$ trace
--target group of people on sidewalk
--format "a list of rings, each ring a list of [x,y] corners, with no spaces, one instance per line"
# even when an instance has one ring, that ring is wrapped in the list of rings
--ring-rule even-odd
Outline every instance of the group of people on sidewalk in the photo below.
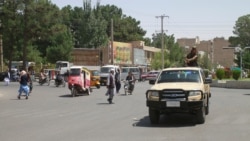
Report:
[[[115,93],[118,94],[119,94],[119,93],[121,86],[120,70],[121,69],[117,69],[115,72],[115,69],[111,69],[108,77],[107,78],[107,85],[106,83],[107,89],[106,96],[109,96],[109,98],[107,99],[110,104],[114,103],[113,102],[113,98]],[[126,76],[126,80],[131,81],[135,81],[135,79],[132,73],[133,72],[129,72],[127,78]]]

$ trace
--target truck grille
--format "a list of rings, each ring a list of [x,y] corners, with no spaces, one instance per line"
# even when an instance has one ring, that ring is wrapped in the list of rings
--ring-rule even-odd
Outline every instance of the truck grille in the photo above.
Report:
[[[161,90],[160,97],[161,101],[174,100],[185,101],[187,98],[187,92],[182,90],[163,90],[162,92]]]

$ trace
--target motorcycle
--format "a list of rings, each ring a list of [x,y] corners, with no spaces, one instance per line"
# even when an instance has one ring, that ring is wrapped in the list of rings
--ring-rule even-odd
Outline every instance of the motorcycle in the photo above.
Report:
[[[56,75],[55,83],[56,87],[59,87],[61,84],[64,88],[66,86],[65,81],[62,75],[58,75],[57,77]]]
[[[125,95],[129,94],[132,95],[134,88],[134,81],[130,81],[126,80],[124,82],[124,89]]]
[[[49,87],[50,83],[48,76],[47,74],[46,77],[42,79],[40,76],[38,84],[39,83],[41,85],[45,84],[46,82]]]

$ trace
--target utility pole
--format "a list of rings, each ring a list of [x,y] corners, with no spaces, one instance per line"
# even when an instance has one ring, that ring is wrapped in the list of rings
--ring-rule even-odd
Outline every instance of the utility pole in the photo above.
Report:
[[[3,72],[3,64],[4,66],[3,61],[3,50],[2,35],[2,30],[3,32],[2,27],[2,22],[0,18],[0,58],[1,72]],[[2,8],[4,4],[4,1],[1,1],[0,6],[0,15],[2,16],[3,13]]]
[[[22,70],[26,70],[27,68],[26,61],[27,63],[27,53],[28,37],[28,29],[27,24],[28,16],[27,18],[28,14],[27,16],[28,12],[28,9],[27,9],[29,2],[29,0],[25,0],[24,3],[25,1],[24,5],[25,3],[24,7],[25,5],[24,9],[25,7],[24,12],[24,36],[23,51],[23,66]]]
[[[113,40],[114,42],[113,35],[113,19],[111,19],[111,64],[113,65],[114,64],[114,60],[113,47]]]
[[[164,33],[163,26],[163,19],[166,17],[170,18],[169,17],[169,16],[162,15],[160,16],[156,16],[156,18],[161,18],[161,41],[162,55],[162,69],[164,69],[164,51],[165,53],[164,48],[164,38],[163,31]]]
[[[0,59],[1,61],[0,62],[1,63],[1,72],[3,72],[3,44],[2,44],[2,36],[0,32]],[[1,24],[1,23],[0,23]],[[1,26],[1,25],[0,26]]]

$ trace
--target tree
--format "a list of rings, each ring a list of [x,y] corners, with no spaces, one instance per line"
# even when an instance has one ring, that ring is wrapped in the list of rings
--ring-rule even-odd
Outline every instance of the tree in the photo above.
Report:
[[[239,17],[235,24],[233,33],[237,36],[233,37],[231,37],[229,38],[229,42],[230,42],[232,46],[240,46],[242,49],[243,51],[244,47],[250,46],[250,14],[249,14],[247,15],[246,15]],[[242,57],[242,61],[244,65],[244,68],[246,68],[250,69],[250,64],[248,63],[250,58],[250,55],[248,51],[245,51]],[[239,67],[241,65],[240,63],[240,59],[236,59],[238,60],[235,60]],[[237,58],[240,58],[240,54],[239,53]]]
[[[59,60],[70,61],[71,61],[71,52],[73,48],[73,44],[72,35],[69,29],[64,25],[56,25],[54,26],[50,29],[58,32],[52,32],[53,34],[51,37],[51,46],[48,47],[46,51],[47,53],[46,57],[48,62],[54,63]]]
[[[147,37],[142,40],[145,42],[145,46],[151,46],[152,44],[151,43],[151,39]]]
[[[209,58],[207,53],[205,53],[205,54],[201,56],[199,55],[198,63],[200,67],[206,69],[211,70],[212,66],[211,60]]]
[[[176,43],[175,44],[175,39],[173,35],[169,36],[168,37],[165,33],[163,36],[164,42],[164,67],[178,66],[182,66],[184,61],[183,59],[184,53],[183,49]],[[153,39],[152,44],[154,47],[162,49],[161,48],[161,33],[157,34],[153,34]],[[152,64],[156,63],[157,68],[158,67],[158,63],[162,61],[161,56],[162,52],[158,53],[157,54],[151,63]],[[151,65],[154,66],[156,65]]]
[[[135,21],[137,20],[131,17],[132,16],[127,16],[122,13],[122,9],[119,8],[113,5],[107,5],[103,6],[99,6],[98,9],[101,11],[102,15],[102,16],[108,24],[106,28],[106,32],[109,38],[110,36],[111,38],[111,19],[113,19],[113,30],[114,40],[117,41],[124,42],[128,42],[138,40],[143,40],[143,37],[146,33],[146,31],[141,28],[140,25],[140,21]]]
[[[80,29],[81,34],[79,42],[82,48],[97,48],[102,45],[106,45],[108,42],[108,37],[106,33],[107,24],[108,24],[102,16],[101,9],[100,10],[98,3],[96,9],[92,9],[91,7],[91,3],[89,2],[84,2],[83,13],[83,18]]]
[[[5,63],[8,63],[8,67],[10,70],[11,66],[11,61],[14,60],[21,60],[21,47],[20,42],[21,44],[24,43],[20,40],[20,36],[22,36],[23,28],[22,29],[22,24],[21,20],[22,14],[23,13],[19,12],[23,10],[23,4],[22,0],[14,0],[16,1],[10,0],[6,0],[2,2],[1,13],[0,19],[2,23],[2,29],[1,33],[3,34],[3,48]]]

